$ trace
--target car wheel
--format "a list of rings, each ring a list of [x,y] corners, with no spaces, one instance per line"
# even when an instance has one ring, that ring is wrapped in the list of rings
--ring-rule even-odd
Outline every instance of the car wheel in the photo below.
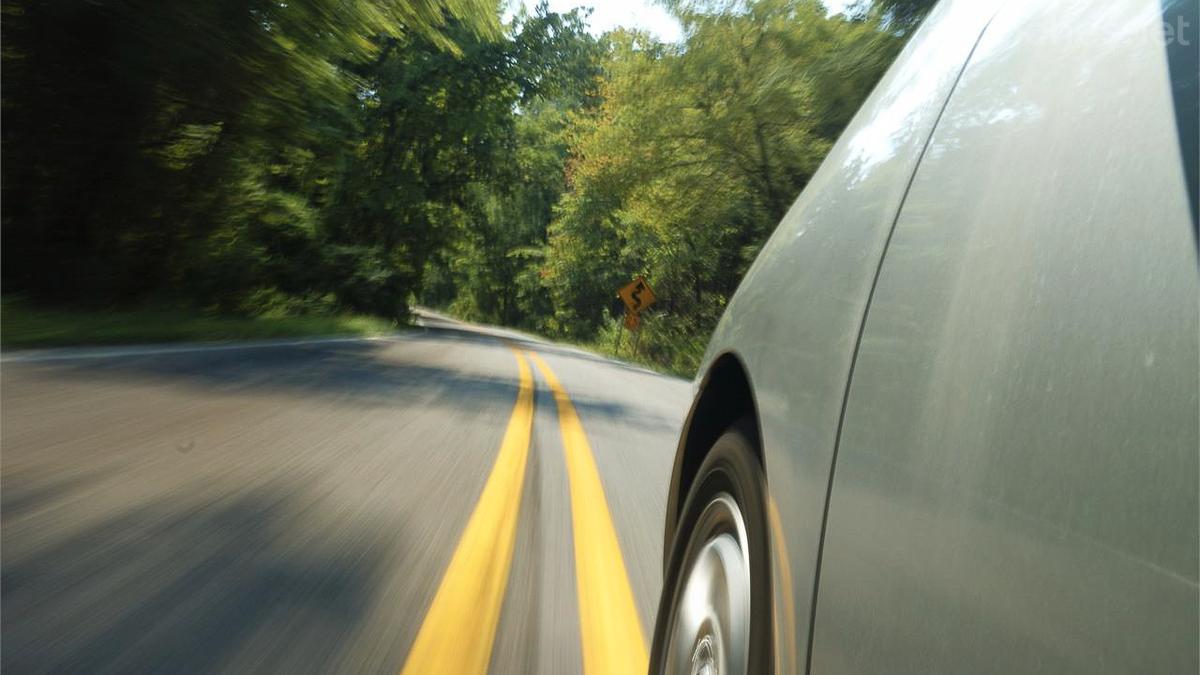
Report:
[[[675,537],[659,609],[650,661],[652,673],[675,675],[718,675],[768,672],[771,663],[769,638],[771,621],[768,550],[765,523],[765,478],[753,444],[750,420],[741,420],[719,438],[706,457],[690,489]]]

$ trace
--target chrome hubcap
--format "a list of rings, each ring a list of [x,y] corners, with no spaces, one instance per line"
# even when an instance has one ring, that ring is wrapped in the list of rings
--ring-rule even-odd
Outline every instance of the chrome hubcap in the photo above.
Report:
[[[746,672],[750,629],[750,579],[746,530],[741,512],[731,495],[720,493],[708,504],[697,522],[694,540],[696,553],[688,558],[692,562],[677,598],[666,654],[666,672],[675,675],[740,675]]]

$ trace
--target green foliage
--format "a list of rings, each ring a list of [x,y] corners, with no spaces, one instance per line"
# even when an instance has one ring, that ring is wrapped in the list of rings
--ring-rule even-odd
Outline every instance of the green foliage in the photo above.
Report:
[[[588,349],[620,359],[637,363],[678,376],[689,378],[693,376],[707,346],[709,334],[695,317],[666,315],[661,312],[644,318],[639,334],[631,334],[623,328],[619,318],[605,319],[594,337],[581,343]]]
[[[346,159],[361,131],[364,81],[389,61],[387,47],[413,45],[446,59],[462,58],[464,43],[485,44],[503,39],[495,4],[483,0],[309,0],[299,3],[234,0],[97,0],[85,3],[15,0],[4,4],[3,259],[4,286],[41,301],[106,303],[167,296],[232,311],[264,288],[300,295],[346,294],[348,307],[394,314],[415,283],[414,264],[403,252],[380,241],[343,242],[329,232],[330,206],[355,163]],[[345,242],[363,248],[348,256],[337,247]],[[399,290],[402,298],[379,302],[378,296]],[[348,259],[361,262],[362,269],[347,270]]]
[[[833,141],[901,46],[902,38],[884,29],[875,14],[852,18],[826,15],[823,5],[811,0],[762,0],[734,3],[678,2],[671,5],[686,29],[683,45],[662,45],[643,34],[624,32],[613,35],[600,90],[601,105],[574,116],[568,134],[571,143],[570,182],[550,229],[546,284],[555,301],[554,330],[567,337],[589,336],[604,328],[614,289],[638,273],[646,276],[659,293],[661,318],[646,324],[645,353],[656,362],[680,371],[699,362],[696,337],[707,336],[759,248],[816,169]]]
[[[513,41],[504,60],[507,74],[516,87],[506,142],[500,150],[495,172],[466,186],[462,222],[451,234],[450,243],[430,265],[431,277],[438,281],[423,294],[424,301],[447,307],[464,318],[544,330],[553,311],[552,299],[543,283],[548,228],[555,206],[565,189],[564,165],[568,154],[568,140],[564,135],[570,114],[596,104],[594,92],[603,45],[588,34],[580,13],[550,14],[543,5],[531,16],[519,15],[513,25]]]
[[[296,4],[255,0],[93,0],[86,2],[10,1],[3,4],[3,282],[6,293],[21,293],[29,306],[110,307],[166,306],[203,317],[236,315],[241,322],[364,313],[403,321],[413,297],[472,319],[522,327],[607,349],[615,338],[614,289],[640,273],[649,279],[660,299],[646,320],[635,358],[681,374],[696,366],[710,331],[753,257],[930,4],[925,0],[880,0],[831,17],[817,0],[664,0],[685,28],[682,44],[663,44],[642,33],[621,30],[597,39],[588,33],[585,12],[552,13],[544,3],[502,25],[499,4],[485,0],[308,0]]]

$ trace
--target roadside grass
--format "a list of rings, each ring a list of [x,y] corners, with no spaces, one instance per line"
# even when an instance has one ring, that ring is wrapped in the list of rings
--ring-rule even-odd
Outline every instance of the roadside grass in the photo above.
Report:
[[[666,316],[655,316],[643,322],[640,336],[625,330],[620,319],[613,319],[607,317],[594,336],[574,338],[559,336],[527,326],[509,326],[549,341],[570,346],[605,357],[642,366],[649,370],[689,380],[694,378],[708,342],[708,335],[675,324]],[[462,321],[479,322],[478,318],[453,306],[440,306],[433,310]]]
[[[240,317],[174,309],[116,309],[110,310],[45,308],[6,298],[0,302],[0,346],[6,349],[169,342],[213,342],[294,337],[337,336],[367,336],[391,333],[403,328],[393,320],[354,314]]]
[[[618,321],[612,321],[605,324],[592,340],[573,342],[579,348],[619,360],[640,365],[654,371],[690,380],[694,377],[707,342],[703,339],[685,335],[668,333],[651,324],[644,323],[640,336],[623,329]]]
[[[609,358],[628,363],[635,364],[656,372],[686,379],[690,378],[692,374],[685,369],[677,369],[656,359],[650,358],[645,352],[639,351],[633,352],[628,336],[623,341],[619,349],[614,348],[614,342],[610,339],[595,339],[588,341],[570,341],[569,344],[580,349]]]

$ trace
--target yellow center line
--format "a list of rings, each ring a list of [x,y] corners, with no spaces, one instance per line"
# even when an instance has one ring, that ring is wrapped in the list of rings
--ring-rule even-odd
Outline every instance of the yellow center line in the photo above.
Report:
[[[622,554],[591,448],[570,398],[548,365],[534,352],[530,357],[544,377],[556,400],[567,468],[572,511],[572,521],[584,675],[640,675],[648,669],[648,658],[638,614],[635,607]]]
[[[401,673],[405,675],[450,674],[455,675],[484,674],[488,667],[512,562],[534,412],[532,370],[523,355],[514,349],[519,368],[519,386],[517,399],[493,468],[434,597]]]

